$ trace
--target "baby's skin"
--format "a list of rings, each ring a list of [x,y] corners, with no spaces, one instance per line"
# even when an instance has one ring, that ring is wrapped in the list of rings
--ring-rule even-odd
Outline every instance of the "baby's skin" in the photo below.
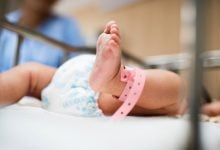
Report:
[[[105,115],[111,115],[123,104],[111,95],[121,96],[120,95],[125,87],[126,83],[120,80],[121,70],[121,57],[120,40],[121,40],[118,26],[115,21],[110,21],[106,26],[103,33],[99,37],[97,44],[97,51],[95,63],[89,80],[91,88],[96,91],[101,93],[98,99],[98,105]],[[136,105],[129,115],[169,115],[182,114],[184,111],[186,106],[184,88],[183,80],[176,74],[165,70],[149,69],[150,70],[145,70],[146,80],[143,91]],[[24,96],[28,95],[40,98],[42,91],[50,82],[57,69],[36,63],[25,63],[27,64],[20,65],[4,73],[0,74],[0,105],[3,106],[12,104],[16,102]]]
[[[213,102],[209,104],[204,105],[202,109],[202,111],[203,113],[208,115],[211,116],[219,116],[219,122],[220,120],[220,102],[218,101],[214,101],[216,102]]]

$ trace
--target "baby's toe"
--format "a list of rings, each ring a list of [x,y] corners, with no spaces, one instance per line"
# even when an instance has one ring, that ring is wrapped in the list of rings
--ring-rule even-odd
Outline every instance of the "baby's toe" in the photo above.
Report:
[[[112,41],[113,40],[118,44],[120,44],[120,39],[118,35],[114,34],[112,34],[111,37]]]
[[[115,28],[111,29],[111,32],[110,30],[111,34],[116,34],[119,38],[120,36],[120,34],[118,29]]]
[[[106,25],[104,32],[108,34],[110,33],[111,27],[114,23],[115,24],[117,23],[114,21],[109,21]]]
[[[117,24],[115,23],[111,25],[111,29],[117,29],[118,32],[119,30],[119,28]]]
[[[113,40],[111,40],[110,39],[109,44],[112,50],[113,49],[114,50],[115,49],[119,49],[119,44]]]

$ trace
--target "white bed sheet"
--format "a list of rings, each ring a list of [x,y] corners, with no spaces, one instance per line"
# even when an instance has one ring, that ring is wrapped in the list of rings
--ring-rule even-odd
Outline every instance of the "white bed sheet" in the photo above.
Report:
[[[183,119],[179,119],[168,117],[128,117],[122,121],[110,121],[109,118],[85,118],[70,116],[49,112],[39,107],[14,105],[0,110],[0,149],[3,150],[176,150],[183,149],[186,143],[186,139],[188,138],[188,122]],[[220,150],[220,127],[218,124],[206,123],[202,123],[203,137],[202,139],[204,150]]]

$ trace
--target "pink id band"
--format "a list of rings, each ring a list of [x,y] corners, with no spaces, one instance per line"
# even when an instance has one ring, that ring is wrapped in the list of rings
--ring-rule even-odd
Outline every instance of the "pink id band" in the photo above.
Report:
[[[123,82],[127,82],[126,86],[121,95],[119,98],[119,100],[124,102],[117,111],[113,114],[112,118],[115,119],[119,119],[123,118],[128,115],[128,114],[134,107],[138,101],[140,97],[144,87],[146,78],[144,70],[138,69],[130,70],[132,69],[123,69],[121,75],[121,81]]]

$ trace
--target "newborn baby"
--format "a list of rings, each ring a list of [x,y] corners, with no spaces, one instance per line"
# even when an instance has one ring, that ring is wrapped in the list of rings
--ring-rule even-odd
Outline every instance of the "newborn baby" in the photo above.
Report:
[[[121,63],[120,36],[118,25],[113,20],[106,25],[105,31],[100,36],[97,42],[97,55],[82,55],[74,58],[68,61],[57,70],[53,68],[39,64],[31,63],[20,65],[0,75],[0,103],[2,106],[11,104],[16,102],[25,95],[28,95],[43,99],[42,100],[44,108],[52,111],[74,115],[90,117],[115,114],[118,115],[171,115],[183,113],[186,105],[185,104],[183,81],[177,74],[163,70],[147,70],[135,69],[124,67]]]

